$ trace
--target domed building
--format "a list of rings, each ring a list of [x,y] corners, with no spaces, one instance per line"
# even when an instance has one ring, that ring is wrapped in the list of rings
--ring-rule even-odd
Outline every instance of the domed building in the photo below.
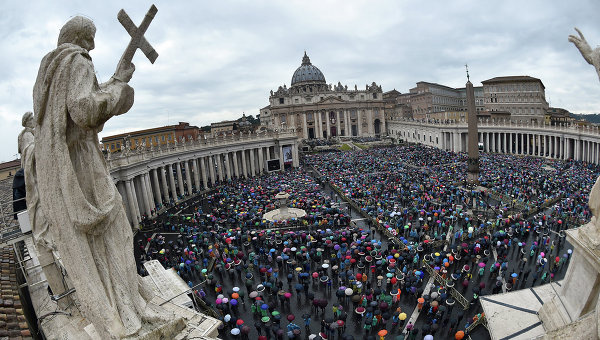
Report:
[[[305,51],[301,64],[293,73],[289,89],[285,84],[270,92],[269,105],[260,110],[260,116],[261,124],[272,130],[283,129],[293,129],[300,138],[311,139],[358,136],[363,137],[372,137],[385,135],[384,103],[382,88],[374,82],[359,91],[357,85],[350,89],[338,81],[337,85],[327,84],[324,75],[319,68],[312,64]]]

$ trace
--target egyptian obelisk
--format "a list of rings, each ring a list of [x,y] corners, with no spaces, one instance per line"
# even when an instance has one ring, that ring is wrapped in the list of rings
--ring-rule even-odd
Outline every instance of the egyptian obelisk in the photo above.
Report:
[[[477,114],[475,105],[474,90],[473,86],[469,79],[468,68],[467,69],[467,76],[466,91],[468,114],[468,165],[467,182],[470,184],[478,184],[479,168],[478,132],[477,125]]]

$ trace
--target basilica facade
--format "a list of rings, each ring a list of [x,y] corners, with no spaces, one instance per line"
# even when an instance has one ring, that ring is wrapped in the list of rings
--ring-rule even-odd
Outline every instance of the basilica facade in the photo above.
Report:
[[[285,85],[281,86],[275,91],[271,91],[269,98],[269,105],[260,110],[261,125],[271,130],[292,130],[300,138],[307,139],[341,137],[377,137],[385,135],[386,127],[384,112],[385,104],[381,86],[374,82],[360,89],[355,85],[351,88],[338,82],[337,85],[327,84],[324,75],[317,67],[313,65],[305,52],[300,65],[293,74],[289,88]]]

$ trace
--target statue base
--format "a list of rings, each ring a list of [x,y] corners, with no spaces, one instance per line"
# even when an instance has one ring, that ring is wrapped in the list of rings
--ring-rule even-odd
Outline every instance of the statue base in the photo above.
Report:
[[[40,261],[47,261],[47,259],[40,259],[31,237],[24,241],[32,260],[27,265],[27,277],[32,304],[39,321],[40,329],[47,339],[76,340],[97,340],[101,339],[92,323],[81,315],[77,306],[76,293],[63,299],[71,299],[72,303],[65,308],[61,308],[58,303],[52,300],[48,292],[48,286],[44,273],[39,265]],[[136,339],[147,340],[173,339],[178,340],[190,337],[208,340],[217,338],[220,321],[178,304],[163,297],[156,295],[145,307],[155,314],[172,315],[165,323],[144,323],[138,333],[132,336],[124,338],[130,340]]]
[[[572,334],[572,327],[577,325],[594,336],[585,338],[593,339],[598,338],[598,321],[596,308],[600,291],[600,250],[595,240],[598,236],[593,221],[581,227],[566,231],[567,239],[573,246],[573,252],[571,256],[570,263],[562,283],[561,289],[555,297],[548,303],[544,304],[538,313],[547,333],[547,339],[559,338],[560,334]],[[549,337],[552,333],[557,336]]]

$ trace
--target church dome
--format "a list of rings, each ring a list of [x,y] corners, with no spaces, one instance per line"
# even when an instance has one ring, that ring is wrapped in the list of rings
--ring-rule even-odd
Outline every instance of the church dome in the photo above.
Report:
[[[312,65],[309,58],[305,51],[301,66],[294,72],[291,83],[291,86],[302,83],[309,82],[315,82],[324,84],[326,83],[325,78],[323,74],[316,66]]]

